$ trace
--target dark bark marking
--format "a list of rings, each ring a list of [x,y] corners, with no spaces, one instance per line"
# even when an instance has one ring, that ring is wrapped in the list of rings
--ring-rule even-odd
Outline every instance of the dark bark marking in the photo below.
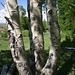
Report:
[[[9,42],[10,43],[14,44],[15,42],[15,40],[14,33],[8,32],[8,36]]]
[[[39,55],[40,52],[41,54],[43,50],[40,48],[39,49],[37,48],[33,49],[36,50]]]
[[[51,53],[49,57],[50,61],[52,59],[53,53]]]
[[[53,53],[51,53],[51,56],[53,56]]]
[[[35,27],[34,25],[34,30],[36,31],[40,31],[40,28],[36,25]]]
[[[15,51],[15,57],[18,61],[19,57],[18,51]]]
[[[25,66],[23,64],[24,68],[24,70],[28,71],[29,70],[25,67],[27,65],[25,63]],[[26,74],[27,74],[27,73],[26,72]]]
[[[38,46],[41,47],[43,46],[39,43]]]
[[[11,49],[12,48],[16,47],[13,45],[15,44],[11,45]]]
[[[41,64],[41,61],[41,60],[39,55],[38,54],[37,60],[39,60]]]
[[[15,37],[13,35],[13,45],[15,42]]]
[[[45,75],[45,73],[42,73],[42,75]]]
[[[51,22],[48,22],[48,25],[52,25]]]
[[[59,49],[54,50],[57,51],[59,51]]]
[[[60,28],[57,20],[56,22],[57,26],[60,33]]]
[[[9,34],[11,30],[8,30],[8,32]]]
[[[21,35],[17,38],[21,38],[22,36],[22,34],[19,34]]]
[[[33,40],[35,44],[38,43],[39,43],[39,41],[38,36],[35,36],[34,40]]]
[[[50,69],[51,67],[51,63],[48,63],[50,64],[45,67],[48,68]]]
[[[35,16],[33,16],[32,19],[34,22],[36,20]]]
[[[53,11],[51,8],[48,12],[48,13],[52,15]]]
[[[18,66],[20,67],[24,64],[21,62],[17,64],[19,65]]]
[[[14,28],[11,22],[8,17],[5,16],[5,18],[10,26],[11,26],[14,31]]]
[[[38,6],[41,6],[42,2],[40,0],[38,3]]]
[[[56,35],[55,38],[58,38]]]
[[[22,54],[22,50],[23,50],[20,46],[19,49],[20,54]]]

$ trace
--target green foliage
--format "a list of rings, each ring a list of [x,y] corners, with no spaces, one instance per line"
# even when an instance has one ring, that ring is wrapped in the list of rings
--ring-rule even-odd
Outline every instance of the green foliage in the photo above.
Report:
[[[74,69],[75,71],[74,67],[75,63],[74,64],[75,58],[74,59],[75,51],[73,50],[68,50],[64,49],[64,47],[68,46],[66,47],[72,46],[70,47],[75,47],[75,42],[71,42],[63,41],[63,38],[65,37],[62,37],[61,47],[59,61],[58,62],[57,75],[74,75]],[[0,72],[1,74],[2,66],[5,64],[9,65],[8,66],[9,68],[12,62],[13,62],[10,49],[8,40],[5,41],[4,38],[2,41],[0,38]],[[49,35],[46,33],[44,33],[44,46],[45,46],[44,50],[45,48],[44,52],[45,56],[44,54],[45,61],[45,63],[48,57],[50,46],[50,41],[49,43],[50,39],[49,41]],[[26,60],[29,60],[29,52],[30,54],[29,50],[30,46],[29,37],[23,37],[24,41],[25,48],[26,50],[26,54],[28,59]],[[19,74],[15,74],[16,70],[14,73],[14,75],[18,75]],[[27,32],[29,31],[24,31],[24,34]]]
[[[0,31],[0,36],[3,38],[7,38],[7,31],[5,30],[1,32]]]
[[[20,7],[19,5],[20,14],[24,16],[26,14],[26,10],[24,9],[22,5]]]
[[[59,11],[58,16],[59,21],[60,29],[62,32],[66,32],[66,35],[70,36],[72,39],[75,35],[75,0],[57,0],[58,8]]]
[[[24,16],[21,15],[20,20],[21,18],[21,30],[28,30],[28,17]]]
[[[47,25],[46,21],[43,21],[43,30],[45,33],[47,29]]]
[[[28,17],[24,16],[26,15],[26,10],[24,9],[22,5],[20,7],[19,5],[20,14],[20,18],[21,26],[21,30],[28,30]]]
[[[22,32],[23,37],[28,37],[29,35],[29,31],[27,30],[23,31]]]

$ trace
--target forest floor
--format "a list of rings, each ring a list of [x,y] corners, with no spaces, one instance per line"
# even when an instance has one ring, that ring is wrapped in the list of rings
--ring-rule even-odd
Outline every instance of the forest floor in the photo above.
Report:
[[[57,75],[75,75],[75,50],[70,49],[69,51],[69,49],[65,49],[65,47],[74,47],[75,49],[75,42],[72,41],[70,42],[64,40],[66,39],[62,38],[61,39],[61,47],[60,54],[59,58],[57,71]],[[1,74],[2,66],[5,64],[9,65],[8,66],[9,68],[12,63],[13,62],[10,49],[8,39],[6,38],[0,38],[0,72]],[[48,33],[44,33],[44,48],[45,56],[44,54],[45,60],[46,63],[46,59],[47,60],[50,47],[48,46],[50,46],[49,42],[49,38]],[[29,41],[29,37],[27,36],[28,37],[23,37],[25,48],[27,56],[28,60],[29,58],[29,48],[30,46]],[[16,75],[18,74],[13,74]]]

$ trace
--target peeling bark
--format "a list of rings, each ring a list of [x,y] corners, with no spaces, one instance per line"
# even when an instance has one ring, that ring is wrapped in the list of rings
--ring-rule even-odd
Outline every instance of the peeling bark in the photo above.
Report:
[[[18,9],[17,0],[5,0],[5,7],[6,15],[5,19],[6,17],[7,27],[7,33],[10,46],[13,59],[16,64],[16,66],[18,70],[20,75],[32,75],[30,73],[30,69],[28,65],[28,63],[26,59],[24,46],[23,41],[22,35],[20,27],[20,22],[19,13]]]
[[[59,53],[60,48],[59,50],[60,42],[60,31],[58,23],[57,14],[56,4],[56,0],[47,0],[46,2],[46,6],[47,20],[48,29],[50,41],[50,47],[49,56],[47,61],[43,69],[42,68],[42,72],[41,75],[53,75],[55,72],[57,65],[57,61]],[[56,74],[55,73],[55,75],[56,75]]]

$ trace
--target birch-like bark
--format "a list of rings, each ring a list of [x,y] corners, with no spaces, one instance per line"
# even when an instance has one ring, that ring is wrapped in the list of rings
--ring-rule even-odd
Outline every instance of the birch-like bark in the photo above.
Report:
[[[55,72],[57,64],[57,61],[59,53],[60,39],[60,32],[58,23],[57,14],[56,4],[56,0],[46,0],[46,6],[47,20],[48,29],[50,41],[50,47],[49,56],[47,61],[43,69],[42,70],[42,74],[40,75],[54,75],[55,74],[56,75]]]
[[[39,75],[41,72],[42,66],[43,68],[44,60],[44,56],[43,58],[44,54],[43,52],[44,48],[44,44],[43,37],[43,33],[42,20],[42,1],[40,0],[30,0],[30,18],[31,28],[32,36],[33,48],[35,59],[35,75]]]
[[[31,75],[30,72],[30,70],[26,59],[24,46],[23,42],[22,35],[20,28],[20,23],[19,12],[17,2],[17,0],[5,0],[5,7],[6,15],[5,19],[6,17],[7,26],[7,30],[8,38],[10,46],[13,59],[16,64],[16,66],[19,72],[19,75]]]

